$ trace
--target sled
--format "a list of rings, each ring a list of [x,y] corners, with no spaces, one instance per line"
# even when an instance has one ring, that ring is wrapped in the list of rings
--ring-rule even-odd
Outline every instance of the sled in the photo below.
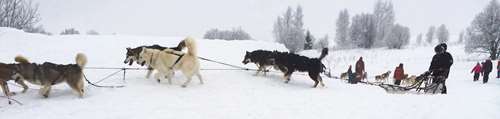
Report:
[[[391,93],[409,93],[413,91],[415,93],[421,93],[423,90],[423,93],[428,94],[432,94],[441,93],[444,88],[444,82],[445,78],[440,76],[440,77],[435,78],[431,76],[432,72],[431,71],[427,71],[417,77],[415,82],[411,85],[407,86],[402,86],[390,84],[366,82],[361,81],[360,83],[364,83],[366,84],[378,86],[384,89],[386,92]],[[432,80],[437,80],[435,81]]]

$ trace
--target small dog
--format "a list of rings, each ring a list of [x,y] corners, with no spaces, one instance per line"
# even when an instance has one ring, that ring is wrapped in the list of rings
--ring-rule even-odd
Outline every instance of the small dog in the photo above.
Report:
[[[348,73],[346,72],[340,74],[340,79],[343,80],[347,80],[348,78]]]
[[[406,78],[401,82],[407,86],[409,86],[413,85],[416,81],[417,76],[416,75],[412,75],[408,78]]]
[[[125,64],[132,65],[135,60],[136,62],[136,63],[142,66],[144,66],[144,64],[139,63],[139,55],[142,51],[143,48],[154,49],[160,50],[169,49],[175,50],[177,51],[181,51],[185,46],[184,42],[180,42],[177,47],[170,47],[172,48],[163,47],[159,45],[156,44],[151,46],[141,46],[134,48],[126,48],[127,52],[126,53],[126,57],[124,61]],[[146,75],[146,78],[149,78],[151,73],[155,70],[150,66],[147,67],[148,71]]]
[[[277,68],[283,72],[284,74],[285,83],[288,83],[293,72],[298,71],[304,72],[308,72],[309,76],[315,83],[313,87],[316,88],[320,83],[323,88],[325,86],[320,75],[320,73],[324,72],[326,67],[325,66],[321,61],[328,53],[328,49],[324,48],[319,58],[310,58],[303,56],[298,55],[293,53],[279,52],[275,55],[275,68]]]
[[[46,98],[48,98],[52,86],[60,83],[65,82],[75,91],[77,92],[80,98],[82,98],[84,94],[83,69],[87,63],[87,59],[85,55],[79,52],[76,57],[76,64],[66,64],[66,65],[50,63],[51,62],[46,62],[42,64],[30,63],[25,57],[21,56],[16,56],[15,61],[19,63],[15,65],[15,71],[13,77],[17,82],[18,80],[27,81],[33,84],[43,86],[39,93]],[[24,89],[23,91],[24,93],[27,88],[28,87],[22,84]]]
[[[186,87],[191,81],[193,75],[197,75],[198,79],[199,79],[201,84],[203,84],[202,76],[201,76],[199,71],[200,67],[199,61],[197,55],[197,48],[195,42],[193,38],[188,37],[182,41],[187,49],[187,53],[182,52],[171,49],[159,50],[155,49],[143,48],[139,56],[138,62],[141,64],[146,64],[150,66],[158,71],[154,77],[159,81],[164,78],[167,77],[170,85],[172,83],[171,80],[174,70],[181,70],[188,80],[181,87]]]
[[[264,72],[264,75],[266,75],[267,69],[267,67],[272,66],[275,64],[274,57],[277,53],[277,51],[276,51],[257,50],[250,52],[247,51],[242,62],[244,64],[251,63],[249,62],[256,64],[256,65],[258,68],[258,69],[255,75],[257,76],[259,73],[260,72]]]
[[[383,82],[387,80],[390,75],[391,71],[388,71],[380,75],[376,75],[375,78],[376,81],[379,82]]]

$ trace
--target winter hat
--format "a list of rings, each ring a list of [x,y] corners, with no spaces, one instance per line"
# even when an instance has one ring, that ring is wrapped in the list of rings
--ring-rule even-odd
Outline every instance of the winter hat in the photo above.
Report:
[[[441,45],[437,45],[434,49],[436,53],[440,53],[445,51],[445,47],[444,47],[440,44]]]
[[[444,48],[444,51],[448,50],[447,49],[447,44],[446,43],[442,43],[438,45]]]

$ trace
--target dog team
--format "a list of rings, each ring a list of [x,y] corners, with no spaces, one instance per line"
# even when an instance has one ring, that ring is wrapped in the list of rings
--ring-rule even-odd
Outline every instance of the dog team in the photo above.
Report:
[[[58,64],[49,62],[45,62],[41,64],[30,62],[26,57],[19,55],[14,58],[15,63],[0,63],[0,86],[8,99],[16,93],[10,92],[7,81],[12,80],[23,87],[22,93],[26,92],[29,87],[25,83],[25,81],[42,87],[39,92],[43,97],[48,98],[52,86],[60,83],[65,82],[76,92],[80,98],[84,96],[84,91],[83,70],[87,61],[87,57],[82,53],[77,53],[75,64]],[[134,48],[126,48],[126,57],[124,63],[130,65],[135,62],[140,65],[149,67],[145,78],[149,78],[152,72],[156,72],[153,77],[159,82],[167,78],[169,84],[172,84],[172,79],[175,71],[180,71],[185,76],[186,80],[180,87],[187,87],[195,75],[199,80],[202,85],[204,82],[200,70],[200,63],[197,54],[197,47],[195,39],[188,37],[183,40],[175,47],[168,48],[157,45],[147,46],[141,46]],[[321,55],[317,58],[310,58],[292,53],[285,52],[258,50],[246,53],[242,64],[253,63],[257,65],[258,69],[255,75],[262,73],[266,74],[269,66],[284,73],[283,78],[287,84],[290,81],[292,73],[296,71],[307,72],[309,76],[314,82],[313,87],[318,87],[318,85],[325,86],[320,75],[325,71],[325,66],[321,61],[328,53],[328,48],[322,50]],[[185,49],[188,51],[183,51]]]
[[[83,70],[87,62],[87,57],[82,53],[77,53],[74,64],[58,64],[49,62],[45,62],[41,64],[29,62],[28,58],[19,55],[14,58],[15,63],[0,63],[0,86],[11,104],[10,96],[15,94],[9,90],[7,82],[11,80],[23,87],[22,93],[26,92],[29,87],[25,83],[25,81],[42,87],[39,91],[40,95],[46,98],[48,97],[52,86],[60,83],[65,82],[77,93],[79,97],[83,97],[84,93]],[[169,84],[172,84],[172,79],[175,71],[180,71],[185,76],[186,80],[180,87],[187,87],[195,75],[199,80],[200,84],[204,83],[200,70],[200,63],[197,51],[197,45],[195,39],[188,37],[184,39],[175,47],[168,48],[157,45],[147,46],[141,46],[134,48],[126,48],[126,55],[124,63],[130,65],[134,62],[142,66],[146,65],[148,70],[146,78],[150,77],[151,73],[156,71],[154,78],[159,82],[167,78]],[[254,63],[258,68],[255,74],[256,76],[260,73],[266,75],[269,66],[282,72],[285,84],[290,82],[292,74],[297,71],[302,72],[307,72],[309,76],[314,83],[312,87],[316,88],[320,85],[325,88],[325,85],[320,74],[324,72],[326,68],[322,61],[328,54],[328,49],[324,48],[321,52],[320,56],[316,58],[311,58],[292,53],[275,51],[257,50],[250,52],[247,51],[242,62],[243,64]],[[440,44],[435,47],[436,54],[433,58],[429,71],[435,71],[436,76],[443,75],[447,75],[453,60],[450,55],[446,51],[446,44]],[[348,80],[348,83],[355,84],[363,80],[367,79],[363,57],[360,57],[356,63],[355,68],[355,72],[352,71],[352,66],[350,64],[347,72],[341,74],[340,79]],[[401,63],[394,71],[394,85],[413,85],[417,77],[413,75],[404,74],[403,64]],[[375,82],[386,83],[392,71],[389,71],[375,76]],[[437,67],[445,67],[437,64],[443,64],[447,64],[444,71],[434,69]],[[443,90],[443,95],[447,92]]]

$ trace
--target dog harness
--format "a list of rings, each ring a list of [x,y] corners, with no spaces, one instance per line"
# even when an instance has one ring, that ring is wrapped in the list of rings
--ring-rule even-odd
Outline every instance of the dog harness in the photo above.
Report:
[[[180,55],[172,53],[171,54],[177,55],[180,57],[178,58],[177,59],[171,67],[168,68],[172,69],[173,69],[173,68],[180,60],[184,55],[185,54]]]

